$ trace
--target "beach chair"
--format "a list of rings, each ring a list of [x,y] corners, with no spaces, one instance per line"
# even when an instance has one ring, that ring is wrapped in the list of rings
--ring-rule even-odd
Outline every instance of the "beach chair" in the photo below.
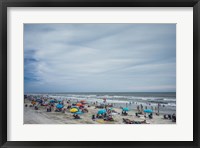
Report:
[[[165,113],[163,116],[164,119],[168,119],[168,117]]]
[[[128,114],[127,112],[122,111],[122,115],[125,116],[129,115]]]
[[[153,117],[152,113],[148,115],[149,119],[152,119]]]
[[[114,121],[113,117],[111,116],[106,116],[108,117],[104,118],[104,121]]]
[[[172,122],[176,122],[176,115],[174,113],[172,116]]]
[[[134,122],[129,119],[127,119],[123,118],[123,122],[126,124],[134,124],[132,123]]]
[[[80,119],[80,116],[76,115],[73,115],[74,119]]]
[[[88,109],[85,108],[83,109],[82,110],[83,113],[88,113]]]
[[[171,121],[172,117],[169,113],[168,115],[168,119],[170,119]]]

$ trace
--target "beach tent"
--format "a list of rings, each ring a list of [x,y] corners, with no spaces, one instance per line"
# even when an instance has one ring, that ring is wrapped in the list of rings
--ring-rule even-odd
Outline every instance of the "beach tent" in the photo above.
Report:
[[[145,109],[144,112],[147,113],[151,113],[154,112],[150,109]]]
[[[122,108],[123,111],[129,111],[129,108]]]
[[[105,109],[101,109],[97,111],[99,112],[96,114],[102,114],[106,113],[106,110]]]
[[[69,110],[71,111],[69,112],[74,113],[80,111],[76,108],[73,108]]]
[[[57,104],[56,108],[60,109],[64,107],[62,104]]]

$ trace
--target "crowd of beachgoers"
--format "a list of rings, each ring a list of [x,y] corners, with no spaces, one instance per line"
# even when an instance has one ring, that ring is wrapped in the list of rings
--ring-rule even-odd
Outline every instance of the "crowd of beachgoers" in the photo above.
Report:
[[[101,102],[96,101],[90,102],[86,100],[79,100],[68,98],[64,99],[60,99],[42,95],[24,95],[24,124],[172,124],[176,123],[176,113],[170,114],[164,114],[159,112],[159,108],[162,104],[158,104],[157,107],[151,107],[153,106],[148,107],[138,103],[136,109],[131,109],[127,107],[123,107],[112,103],[108,103],[106,98],[102,98]]]

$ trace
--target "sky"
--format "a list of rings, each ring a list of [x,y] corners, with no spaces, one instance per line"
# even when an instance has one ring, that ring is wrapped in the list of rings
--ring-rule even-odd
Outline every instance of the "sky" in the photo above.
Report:
[[[176,92],[176,24],[120,24],[114,23],[112,24],[24,24],[24,91],[27,92]]]

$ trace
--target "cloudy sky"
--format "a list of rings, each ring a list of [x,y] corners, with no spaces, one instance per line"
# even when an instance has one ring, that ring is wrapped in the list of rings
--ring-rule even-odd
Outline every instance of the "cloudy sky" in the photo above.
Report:
[[[176,24],[24,24],[24,86],[25,92],[119,92],[176,92]]]

